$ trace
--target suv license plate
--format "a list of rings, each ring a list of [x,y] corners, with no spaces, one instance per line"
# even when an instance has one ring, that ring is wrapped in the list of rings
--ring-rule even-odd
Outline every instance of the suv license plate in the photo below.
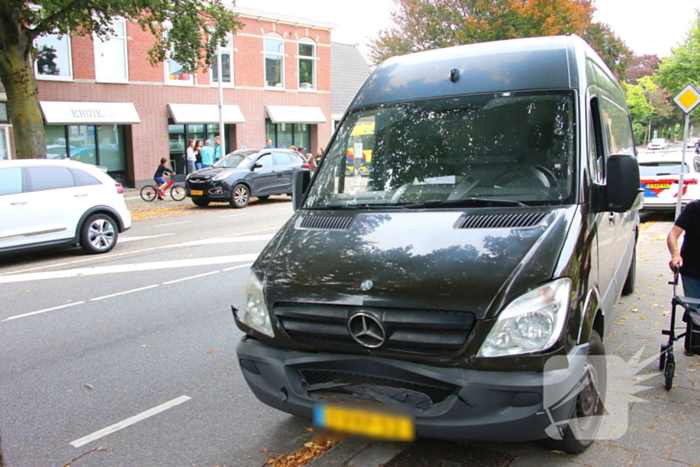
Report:
[[[201,190],[191,190],[191,195],[197,196],[201,196],[203,195],[203,191]]]
[[[319,404],[314,406],[313,415],[314,426],[320,429],[325,429],[336,432],[394,441],[413,441],[415,437],[415,422],[411,416],[404,414],[370,410],[363,408],[344,406],[333,404]]]

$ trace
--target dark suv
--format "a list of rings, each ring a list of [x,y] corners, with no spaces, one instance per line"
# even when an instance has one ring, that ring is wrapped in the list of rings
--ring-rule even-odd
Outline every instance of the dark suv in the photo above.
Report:
[[[236,150],[218,161],[211,167],[205,168],[189,174],[186,180],[187,194],[197,206],[205,207],[212,201],[228,201],[233,208],[244,208],[248,203],[251,196],[262,200],[267,199],[270,195],[291,194],[293,173],[299,170],[309,170],[310,167],[299,153],[284,149],[265,149],[261,150]]]

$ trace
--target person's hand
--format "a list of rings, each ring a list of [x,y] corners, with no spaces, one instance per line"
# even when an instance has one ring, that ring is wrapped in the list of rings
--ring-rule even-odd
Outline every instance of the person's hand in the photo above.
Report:
[[[670,269],[675,273],[675,267],[677,266],[682,267],[683,265],[683,261],[682,257],[679,255],[677,256],[673,256],[669,264]]]

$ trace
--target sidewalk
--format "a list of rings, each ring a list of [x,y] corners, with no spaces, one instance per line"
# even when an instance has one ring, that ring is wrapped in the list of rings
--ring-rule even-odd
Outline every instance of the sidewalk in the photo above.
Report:
[[[697,441],[700,430],[700,356],[684,356],[682,340],[675,343],[676,369],[673,389],[667,392],[663,387],[663,373],[658,371],[658,358],[659,346],[667,341],[667,337],[661,335],[661,330],[669,327],[672,289],[668,282],[673,277],[667,267],[668,257],[665,240],[672,223],[667,221],[642,223],[638,245],[636,291],[618,301],[610,328],[606,330],[604,341],[607,353],[629,361],[640,349],[644,349],[640,356],[652,359],[650,364],[637,373],[637,387],[647,387],[634,395],[639,399],[629,404],[627,430],[622,429],[619,439],[597,442],[581,455],[568,455],[550,451],[538,443],[452,443],[430,440],[420,440],[415,443],[375,443],[347,442],[341,443],[307,465],[311,467],[369,467],[464,466],[485,465],[523,467],[536,466],[592,466],[677,467],[700,464]],[[677,317],[676,326],[683,327],[684,323]],[[608,381],[609,389],[615,381]]]

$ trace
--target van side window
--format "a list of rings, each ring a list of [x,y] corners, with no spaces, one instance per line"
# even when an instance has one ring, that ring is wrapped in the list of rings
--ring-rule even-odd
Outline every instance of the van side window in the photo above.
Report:
[[[591,171],[591,177],[594,182],[600,184],[604,183],[605,179],[604,147],[601,126],[601,121],[598,102],[598,98],[593,98],[590,103],[588,123],[589,129],[588,133],[589,143],[589,164]]]
[[[612,101],[604,97],[600,97],[600,108],[603,132],[605,137],[608,154],[625,154],[634,155],[634,141],[629,119],[624,109]]]

